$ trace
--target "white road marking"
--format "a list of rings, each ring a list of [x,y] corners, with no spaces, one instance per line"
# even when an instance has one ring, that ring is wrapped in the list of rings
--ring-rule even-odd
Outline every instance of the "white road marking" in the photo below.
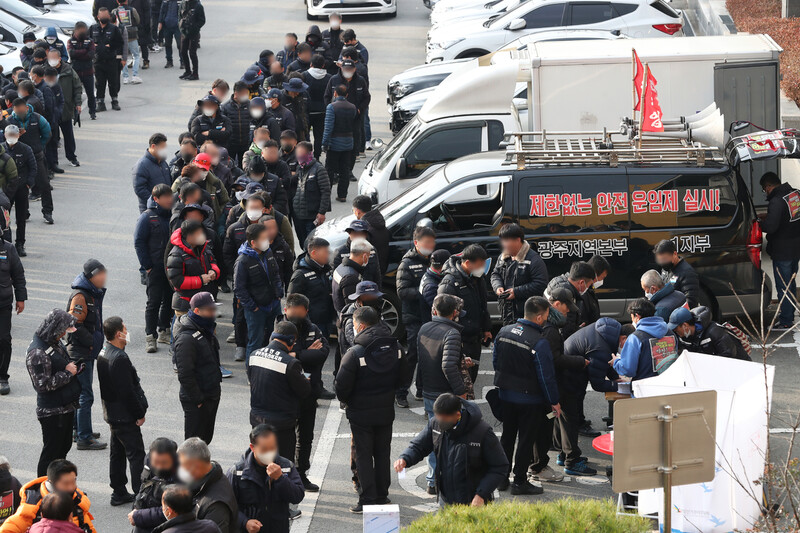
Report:
[[[425,412],[424,407],[415,407],[417,408],[413,408],[409,409],[410,411],[411,412],[420,416],[428,416]]]
[[[407,470],[405,479],[399,479],[398,482],[401,488],[408,493],[418,498],[425,499],[435,499],[436,495],[431,495],[417,485],[416,478],[421,474],[427,472],[427,463],[424,462],[415,467]]]
[[[316,443],[316,449],[311,460],[311,467],[308,473],[309,480],[322,486],[332,454],[336,438],[340,438],[338,432],[342,416],[339,410],[338,402],[332,401],[329,406],[320,436]],[[292,523],[291,528],[292,533],[308,533],[320,493],[311,493],[307,492],[299,508],[302,512],[302,516]],[[350,434],[346,434],[346,438],[350,438]]]
[[[579,484],[595,486],[609,483],[609,479],[605,476],[598,475],[594,476],[575,476],[573,480]]]

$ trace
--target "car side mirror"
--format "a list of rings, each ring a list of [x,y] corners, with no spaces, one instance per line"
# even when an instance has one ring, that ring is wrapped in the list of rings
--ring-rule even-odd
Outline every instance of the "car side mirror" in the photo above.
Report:
[[[524,29],[526,26],[526,20],[519,18],[513,20],[508,24],[507,29],[511,31],[516,31]]]
[[[396,165],[395,174],[397,179],[402,179],[406,177],[407,167],[406,159],[402,157],[398,159]]]
[[[370,145],[373,150],[378,150],[384,146],[384,141],[380,138],[372,138],[369,142]]]
[[[433,222],[430,218],[426,217],[419,220],[416,225],[418,227],[425,227],[433,229]]]

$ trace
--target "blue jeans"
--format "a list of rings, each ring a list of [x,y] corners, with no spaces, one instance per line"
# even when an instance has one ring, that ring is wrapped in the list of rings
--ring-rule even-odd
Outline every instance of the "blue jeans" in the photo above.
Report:
[[[166,62],[172,62],[173,58],[173,54],[172,43],[174,38],[177,51],[180,52],[181,34],[178,26],[169,27],[165,26],[162,31],[166,53]]]
[[[86,441],[91,440],[93,431],[92,426],[91,411],[94,399],[92,387],[95,360],[84,360],[85,369],[81,373],[77,375],[77,379],[81,386],[81,391],[79,399],[79,406],[76,411],[75,422],[79,441]]]
[[[133,56],[132,76],[136,77],[139,73],[140,64],[141,60],[141,51],[140,46],[138,40],[132,40],[134,41],[129,41],[128,46],[129,53]],[[128,78],[129,74],[128,65],[127,67],[127,63],[123,66],[122,73],[123,78]]]
[[[435,486],[435,470],[437,465],[435,453],[431,452],[428,457],[428,471],[426,475],[426,479],[428,486]],[[424,397],[424,409],[430,421],[434,416],[433,409],[433,405],[435,401]]]
[[[306,240],[309,235],[316,227],[314,223],[314,219],[301,219],[293,216],[294,222],[295,230],[297,234],[299,243],[302,249],[305,250],[305,246]]]
[[[792,276],[798,273],[798,260],[786,260],[784,261],[773,261],[773,268],[776,285],[778,301],[780,302],[783,297],[784,292],[788,290],[786,297],[781,304],[777,322],[780,325],[789,325],[793,324],[794,320],[795,307],[797,290],[796,281]],[[788,289],[786,284],[788,281]]]
[[[274,328],[274,323],[277,316],[277,311],[270,312],[264,309],[259,308],[256,312],[244,308],[244,314],[247,327],[246,368],[249,368],[249,358],[252,352],[263,347],[268,343],[264,340],[269,338]]]

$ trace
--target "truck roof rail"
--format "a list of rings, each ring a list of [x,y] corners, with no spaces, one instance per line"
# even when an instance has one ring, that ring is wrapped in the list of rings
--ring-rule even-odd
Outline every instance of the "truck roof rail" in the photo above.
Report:
[[[644,134],[640,144],[638,138],[621,131],[611,132],[605,129],[601,131],[554,131],[510,132],[505,134],[506,158],[504,165],[516,165],[518,171],[537,165],[560,165],[605,164],[613,168],[625,163],[689,164],[704,166],[708,161],[721,162],[725,161],[718,147],[707,146],[681,138],[677,132],[675,138]]]

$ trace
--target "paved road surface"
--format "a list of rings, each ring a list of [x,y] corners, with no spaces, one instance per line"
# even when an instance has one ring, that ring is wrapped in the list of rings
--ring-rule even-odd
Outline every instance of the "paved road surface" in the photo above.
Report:
[[[206,0],[208,24],[203,31],[200,82],[179,82],[177,69],[163,70],[164,52],[151,55],[152,69],[143,72],[144,85],[123,87],[120,112],[101,113],[96,123],[86,120],[78,135],[78,156],[84,165],[55,179],[55,226],[45,227],[34,203],[29,227],[28,256],[24,261],[31,299],[23,315],[14,319],[14,355],[11,367],[12,395],[0,398],[0,453],[8,456],[18,477],[24,482],[34,477],[41,436],[34,414],[35,397],[24,367],[24,351],[36,327],[51,308],[65,306],[71,282],[89,256],[101,259],[109,269],[105,316],[122,315],[133,337],[128,351],[137,367],[151,406],[143,430],[146,444],[159,435],[182,440],[182,414],[178,400],[178,384],[163,346],[157,354],[144,354],[143,314],[145,299],[131,236],[138,212],[131,186],[130,169],[144,152],[149,135],[157,130],[168,134],[171,149],[176,149],[176,136],[183,131],[195,100],[203,94],[214,78],[222,77],[232,84],[257,57],[262,48],[278,49],[287,30],[303,34],[308,26],[301,0]],[[323,486],[319,495],[308,495],[302,506],[303,517],[293,525],[293,531],[350,532],[360,530],[361,517],[346,512],[356,499],[349,481],[349,428],[335,404],[320,402],[311,478]],[[423,61],[428,12],[418,0],[400,0],[400,12],[396,20],[345,19],[344,27],[353,27],[370,52],[373,96],[371,112],[374,135],[389,138],[384,86],[391,75]],[[249,390],[244,377],[243,364],[233,362],[233,345],[223,343],[223,360],[235,377],[225,380],[212,454],[227,470],[247,447]],[[79,465],[79,485],[89,493],[99,532],[125,532],[127,508],[110,508],[107,466],[108,453],[73,450],[68,457]],[[424,469],[417,468],[400,484],[394,476],[389,497],[400,506],[403,525],[433,508],[434,501],[423,492]],[[798,395],[797,347],[782,348],[772,360],[782,368],[776,379],[775,405],[796,408]],[[611,489],[604,476],[546,485],[544,498],[571,496],[612,497]],[[395,457],[424,423],[420,402],[412,402],[412,411],[398,409],[392,452]],[[588,414],[598,427],[606,406],[598,394],[589,392],[586,403]],[[102,420],[98,389],[95,382],[94,427],[107,439],[109,430]],[[230,296],[223,295],[225,316],[219,321],[219,337],[224,340],[230,330]],[[593,451],[587,438],[580,444],[600,471],[611,461]],[[491,385],[492,375],[484,372],[477,381],[476,392]],[[344,214],[349,207],[336,203],[334,215]],[[330,361],[324,378],[331,389]]]

